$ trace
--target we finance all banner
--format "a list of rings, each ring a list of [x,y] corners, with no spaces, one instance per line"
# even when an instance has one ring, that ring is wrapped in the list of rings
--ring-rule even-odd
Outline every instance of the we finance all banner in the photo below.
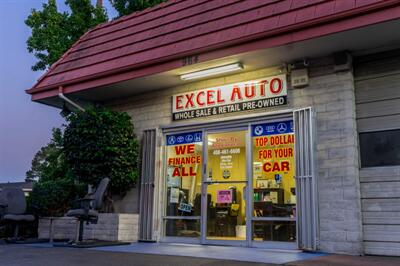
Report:
[[[280,75],[249,81],[221,86],[177,94],[172,96],[172,108],[173,120],[182,120],[236,112],[280,106],[287,104],[287,87],[286,74]]]

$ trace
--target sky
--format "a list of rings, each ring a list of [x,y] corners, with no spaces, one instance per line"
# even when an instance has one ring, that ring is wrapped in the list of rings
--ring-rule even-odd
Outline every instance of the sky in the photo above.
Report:
[[[24,92],[30,88],[44,72],[32,72],[31,67],[36,61],[35,57],[27,52],[26,41],[30,35],[30,29],[24,23],[32,8],[41,9],[46,0],[0,0],[0,183],[24,181],[26,171],[30,169],[31,162],[36,152],[50,141],[52,128],[61,126],[64,122],[63,118],[59,115],[60,110],[44,105],[30,101],[30,96]],[[103,0],[104,4],[110,18],[116,17],[116,12],[112,8],[108,0]],[[60,11],[69,11],[62,0],[56,0]]]

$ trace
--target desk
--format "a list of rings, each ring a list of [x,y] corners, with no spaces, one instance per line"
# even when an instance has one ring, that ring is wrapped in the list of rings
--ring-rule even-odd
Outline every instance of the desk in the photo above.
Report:
[[[280,241],[291,242],[296,240],[296,229],[295,225],[296,225],[295,221],[253,221],[253,239],[260,238],[264,241]]]
[[[215,208],[215,230],[216,236],[223,237],[227,236],[231,237],[235,237],[236,235],[235,228],[237,224],[237,216],[231,216],[231,204],[217,204]]]
[[[265,201],[260,201],[258,202],[254,202],[254,217],[294,217],[295,215],[295,211],[296,205],[294,204],[275,204],[271,202]]]

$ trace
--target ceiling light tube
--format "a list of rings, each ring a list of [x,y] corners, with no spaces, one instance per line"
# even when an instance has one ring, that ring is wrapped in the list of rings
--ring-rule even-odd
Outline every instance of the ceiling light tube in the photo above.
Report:
[[[221,74],[235,71],[244,69],[243,68],[243,66],[239,63],[233,63],[235,64],[231,64],[218,67],[212,68],[207,69],[189,73],[183,74],[179,77],[183,80],[189,80],[206,77]]]

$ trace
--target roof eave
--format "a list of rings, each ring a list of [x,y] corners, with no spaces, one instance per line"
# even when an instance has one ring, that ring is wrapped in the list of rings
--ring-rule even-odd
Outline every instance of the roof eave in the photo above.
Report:
[[[211,54],[225,54],[219,51],[225,49],[230,51],[239,50],[233,47],[245,45],[252,41],[262,39],[275,38],[291,34],[299,36],[302,31],[310,31],[310,28],[315,27],[315,28],[327,26],[328,29],[331,22],[335,22],[342,23],[341,27],[334,29],[327,30],[321,34],[322,30],[319,31],[321,35],[309,36],[304,36],[298,39],[292,38],[292,42],[313,38],[338,32],[375,24],[399,18],[400,10],[400,6],[389,9],[388,7],[398,3],[398,1],[391,0],[376,5],[364,6],[361,14],[359,9],[355,9],[348,12],[333,15],[321,18],[321,19],[279,29],[280,30],[266,32],[244,38],[239,38],[235,40],[223,43],[210,47],[205,47],[200,50],[188,51],[181,53],[125,67],[97,73],[91,76],[87,76],[65,82],[58,83],[47,86],[40,87],[40,81],[48,75],[55,66],[66,56],[68,52],[51,67],[32,88],[26,90],[26,93],[32,95],[32,100],[43,99],[43,97],[34,97],[35,94],[45,96],[51,94],[45,93],[50,91],[57,90],[59,86],[71,86],[78,83],[85,82],[90,82],[91,80],[102,79],[107,76],[118,75],[122,73],[135,71],[140,68],[150,68],[156,64],[167,64],[171,66],[179,67],[180,58],[196,53],[203,53],[209,56],[202,56],[208,60],[217,59]],[[266,46],[264,47],[253,45],[253,49],[271,48]],[[371,19],[367,20],[364,17],[369,15]],[[84,37],[82,36],[74,46]],[[285,44],[281,42],[279,45]],[[72,46],[68,51],[72,50]],[[89,87],[83,89],[90,89]]]

